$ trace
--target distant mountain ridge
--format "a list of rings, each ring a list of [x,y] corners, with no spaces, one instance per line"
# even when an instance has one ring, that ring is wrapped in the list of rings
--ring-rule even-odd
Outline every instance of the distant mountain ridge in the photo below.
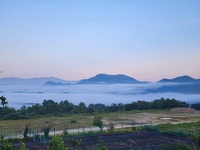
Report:
[[[23,85],[47,85],[55,86],[73,84],[131,84],[150,83],[146,81],[139,81],[134,78],[131,77],[123,74],[112,75],[106,74],[100,73],[102,74],[97,74],[96,76],[78,81],[68,81],[58,78],[54,77],[50,77],[32,78],[25,79],[13,77],[7,78],[0,78],[0,85],[10,85],[14,84]],[[200,79],[195,79],[189,76],[185,75],[183,76],[181,76],[170,79],[165,78],[158,81],[160,83],[190,83],[194,84],[195,83],[199,84],[200,83]]]
[[[65,80],[53,77],[49,77],[33,78],[23,79],[21,78],[11,77],[9,78],[1,78],[0,80],[0,84],[7,85],[15,84],[24,85],[33,85],[38,84],[42,85],[49,81],[57,83],[67,83],[67,81],[65,81]]]
[[[52,86],[63,86],[79,84],[130,84],[138,84],[147,83],[149,82],[139,81],[134,78],[121,74],[114,75],[104,74],[97,74],[96,76],[86,79],[84,79],[78,82],[79,81],[68,81],[61,79],[53,77],[32,78],[27,79],[23,79],[14,77],[8,78],[1,78],[0,80],[0,84],[1,86],[8,85],[12,85],[10,86],[17,85],[27,85]],[[144,90],[144,93],[163,93],[170,92],[188,94],[200,94],[200,79],[195,79],[189,76],[184,75],[186,76],[180,76],[175,78],[169,79],[163,79],[157,82],[162,86],[160,86],[156,88],[149,87]],[[1,93],[5,92],[2,90],[0,90],[0,94]]]
[[[170,82],[183,83],[187,82],[188,83],[200,82],[200,79],[195,79],[189,76],[185,75],[184,76],[180,76],[172,79],[163,79],[157,82]]]
[[[84,79],[77,83],[80,84],[118,84],[116,83],[121,84],[127,84],[125,83],[130,84],[145,83],[147,82],[145,82],[139,81],[131,77],[121,74],[114,75],[104,74],[97,74],[96,76],[86,79]]]
[[[48,81],[42,85],[47,86],[59,86],[66,85],[70,85],[70,83],[64,83],[58,82]]]
[[[156,89],[147,89],[145,93],[150,93],[148,92],[155,93],[162,93],[171,92],[176,93],[191,94],[200,94],[200,83],[193,83],[187,84],[187,83],[185,84],[169,85],[165,85]]]
[[[181,76],[170,79],[163,79],[157,82],[160,83],[165,83],[164,85],[156,89],[150,89],[146,90],[147,94],[149,92],[156,93],[160,93],[171,92],[176,93],[193,94],[200,94],[200,79],[195,79],[189,76],[186,75],[182,76]],[[173,84],[165,84],[167,83],[175,83]]]

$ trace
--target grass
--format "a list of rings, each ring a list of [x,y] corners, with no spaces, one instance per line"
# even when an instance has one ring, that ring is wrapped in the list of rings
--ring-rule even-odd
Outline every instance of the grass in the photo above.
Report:
[[[35,132],[39,131],[47,125],[49,125],[53,127],[55,127],[56,130],[61,130],[66,128],[69,129],[81,127],[90,127],[92,123],[93,117],[93,115],[65,115],[67,116],[58,117],[54,116],[50,117],[44,117],[27,119],[19,120],[0,120],[0,130],[6,135],[10,135],[17,134],[16,131],[21,131],[22,133],[26,125],[28,125],[32,132],[34,131]],[[74,121],[76,121],[76,123],[72,123],[72,119]]]
[[[138,114],[143,115],[144,113],[155,114],[156,116],[159,114],[169,115],[173,118],[177,117],[180,118],[178,119],[183,118],[184,121],[187,117],[187,121],[192,121],[188,123],[174,124],[171,123],[159,124],[155,126],[151,126],[137,127],[137,128],[133,130],[132,128],[116,129],[113,132],[118,133],[123,132],[128,132],[144,130],[149,130],[158,131],[164,133],[168,133],[173,134],[179,136],[183,136],[196,140],[197,145],[194,145],[194,148],[189,147],[186,145],[173,145],[169,148],[172,149],[182,149],[186,147],[187,146],[190,150],[194,149],[195,150],[200,149],[199,146],[198,141],[200,144],[200,117],[198,113],[198,115],[193,117],[183,116],[183,114],[169,112],[169,110],[148,110],[144,111],[140,111],[120,112],[99,114],[97,114],[101,116],[106,120],[120,122],[124,122],[133,121]],[[92,126],[93,119],[96,114],[75,114],[71,115],[67,115],[58,117],[59,116],[54,116],[35,118],[23,120],[0,120],[0,130],[7,131],[7,133],[13,134],[17,130],[23,130],[27,124],[28,124],[31,129],[34,130],[39,130],[47,124],[50,124],[58,130],[62,130],[66,128],[69,129],[79,128],[83,128]],[[100,132],[95,132],[81,133],[81,135],[93,135],[103,133],[103,134],[107,134],[111,133],[111,131],[106,131]],[[194,120],[198,120],[197,122],[193,122]],[[75,135],[71,135],[71,136],[75,136],[78,134],[73,134]],[[168,145],[166,145],[166,149],[168,149]]]
[[[177,124],[163,124],[157,125],[157,129],[158,128],[160,132],[167,132],[172,130],[181,129],[187,131],[193,131],[194,129],[196,130],[200,130],[200,121],[196,122],[185,123]]]
[[[16,131],[20,131],[20,129],[22,133],[26,125],[29,125],[29,129],[30,127],[32,131],[39,131],[47,125],[51,125],[54,129],[55,126],[55,130],[71,129],[82,128],[91,127],[92,125],[93,119],[96,114],[70,114],[72,115],[56,116],[52,116],[35,118],[19,120],[0,120],[0,133],[2,130],[3,134],[9,135],[13,134],[12,135],[16,133]],[[124,122],[132,122],[137,119],[137,116],[143,117],[144,112],[145,113],[157,116],[159,114],[169,115],[173,118],[179,118],[179,120],[188,120],[192,121],[196,120],[200,120],[200,115],[198,115],[194,117],[188,116],[190,117],[177,113],[173,113],[168,110],[145,110],[141,111],[125,111],[119,112],[107,113],[97,114],[103,117],[103,120],[109,122],[107,123],[115,122],[119,122],[117,123]],[[169,125],[165,127],[164,125],[160,125],[158,129],[164,132],[164,130],[170,129],[173,128]],[[160,121],[159,118],[155,122]]]

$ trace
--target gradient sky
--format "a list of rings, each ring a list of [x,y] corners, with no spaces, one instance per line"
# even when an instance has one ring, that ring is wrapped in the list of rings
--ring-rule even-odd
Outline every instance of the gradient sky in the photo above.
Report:
[[[99,73],[118,74],[125,74],[140,80],[156,81],[162,78],[172,78],[177,76],[186,75],[196,78],[200,78],[200,0],[56,0],[0,0],[0,70],[2,70],[1,77],[18,77],[22,78],[43,77],[53,76],[68,80],[77,80],[90,77]]]

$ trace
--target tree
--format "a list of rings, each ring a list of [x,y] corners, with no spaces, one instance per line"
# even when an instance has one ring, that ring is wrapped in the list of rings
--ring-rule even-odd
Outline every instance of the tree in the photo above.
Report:
[[[5,97],[3,96],[0,97],[1,103],[2,107],[3,105],[2,112],[0,112],[3,117],[4,117],[5,111],[4,109],[8,107],[4,107],[7,106],[5,105],[9,103],[7,102]]]
[[[5,100],[7,99],[3,96],[0,97],[1,103],[1,104],[3,107],[7,105],[5,104],[8,104],[8,101]]]
[[[73,111],[71,110],[73,110],[75,106],[67,100],[63,101],[62,100],[59,104],[59,112],[62,113],[69,113]]]
[[[57,111],[58,105],[58,103],[57,103],[52,100],[44,100],[43,103],[42,103],[46,114],[53,114]]]
[[[78,111],[76,112],[81,113],[85,113],[87,109],[87,108],[84,102],[80,102],[77,108]]]
[[[22,135],[24,135],[24,139],[26,139],[28,136],[27,135],[29,131],[28,125],[27,124],[24,130],[24,134]]]
[[[93,120],[93,124],[94,126],[98,126],[102,132],[104,125],[102,119],[102,117],[100,116],[95,116]]]

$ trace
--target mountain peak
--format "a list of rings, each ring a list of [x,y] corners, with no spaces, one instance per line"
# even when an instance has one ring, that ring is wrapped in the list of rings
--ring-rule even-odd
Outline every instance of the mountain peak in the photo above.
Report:
[[[194,82],[197,80],[187,75],[183,75],[185,76],[181,76],[171,79],[163,79],[157,82]]]
[[[143,83],[131,77],[127,76],[123,74],[112,75],[100,73],[101,74],[97,74],[96,76],[86,79],[80,81],[79,84],[97,84],[101,83],[108,84],[118,84],[116,83],[123,84],[128,84],[139,83]]]

